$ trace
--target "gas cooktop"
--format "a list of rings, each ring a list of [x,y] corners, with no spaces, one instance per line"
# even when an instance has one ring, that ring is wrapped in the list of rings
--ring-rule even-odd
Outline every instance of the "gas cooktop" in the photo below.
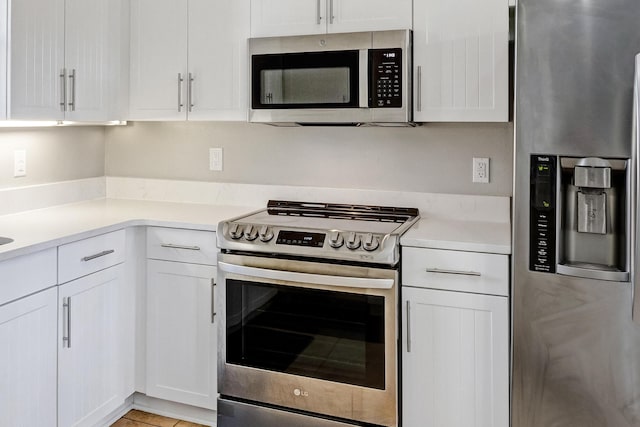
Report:
[[[218,246],[225,251],[256,252],[278,256],[294,256],[393,265],[399,262],[399,237],[419,219],[419,209],[398,207],[303,202],[270,200],[266,209],[244,216],[231,219],[220,223],[217,232]]]

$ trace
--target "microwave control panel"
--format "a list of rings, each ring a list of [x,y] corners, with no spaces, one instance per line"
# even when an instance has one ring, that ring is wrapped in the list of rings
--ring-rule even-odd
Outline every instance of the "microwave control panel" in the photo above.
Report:
[[[530,225],[529,270],[538,272],[555,273],[556,267],[555,245],[556,241],[556,167],[557,157],[549,155],[531,155]]]
[[[392,48],[388,49],[369,49],[369,65],[371,81],[369,107],[378,108],[397,108],[402,107],[402,49],[398,48]]]

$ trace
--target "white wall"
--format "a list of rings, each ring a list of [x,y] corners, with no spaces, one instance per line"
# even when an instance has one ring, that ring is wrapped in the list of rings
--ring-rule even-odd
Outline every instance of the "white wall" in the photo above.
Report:
[[[52,128],[0,129],[0,188],[8,188],[71,180],[104,176],[104,127],[53,127]],[[27,172],[26,177],[14,178],[14,150],[26,150]]]
[[[513,124],[428,124],[415,128],[382,128],[314,127],[282,128],[246,123],[135,122],[123,127],[105,128],[106,174],[112,176],[264,184],[412,191],[438,193],[512,196]],[[472,157],[490,157],[490,184],[471,183]],[[224,152],[224,171],[215,172],[209,170],[208,155],[210,147],[222,147]]]

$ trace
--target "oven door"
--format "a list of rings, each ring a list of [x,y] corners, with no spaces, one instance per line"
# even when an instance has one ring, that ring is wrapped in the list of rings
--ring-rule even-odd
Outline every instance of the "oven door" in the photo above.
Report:
[[[219,391],[222,396],[293,409],[305,412],[386,426],[397,426],[397,270],[392,270],[226,254],[220,254],[218,266],[221,303],[219,366]]]

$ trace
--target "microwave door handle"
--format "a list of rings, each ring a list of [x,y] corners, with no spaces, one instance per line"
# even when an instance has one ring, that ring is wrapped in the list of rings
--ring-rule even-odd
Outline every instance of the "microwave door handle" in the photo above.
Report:
[[[633,299],[632,304],[632,318],[635,323],[640,323],[640,290],[639,286],[640,278],[640,242],[638,234],[640,231],[640,197],[638,197],[638,191],[640,191],[640,53],[635,58],[634,86],[633,103],[633,116],[632,120],[633,124],[632,139],[632,171],[634,175],[632,178],[631,203],[633,213],[630,230],[632,238],[631,246],[632,260],[631,268],[632,274],[631,278],[632,282]]]
[[[369,82],[368,57],[369,53],[367,49],[360,49],[359,52],[359,105],[360,108],[369,108],[369,91],[370,87]]]
[[[224,262],[218,262],[218,269],[227,273],[231,273],[254,278],[275,280],[328,286],[357,288],[380,289],[390,289],[394,286],[395,279],[389,279],[352,277],[305,273],[276,270],[245,266],[237,265]]]

